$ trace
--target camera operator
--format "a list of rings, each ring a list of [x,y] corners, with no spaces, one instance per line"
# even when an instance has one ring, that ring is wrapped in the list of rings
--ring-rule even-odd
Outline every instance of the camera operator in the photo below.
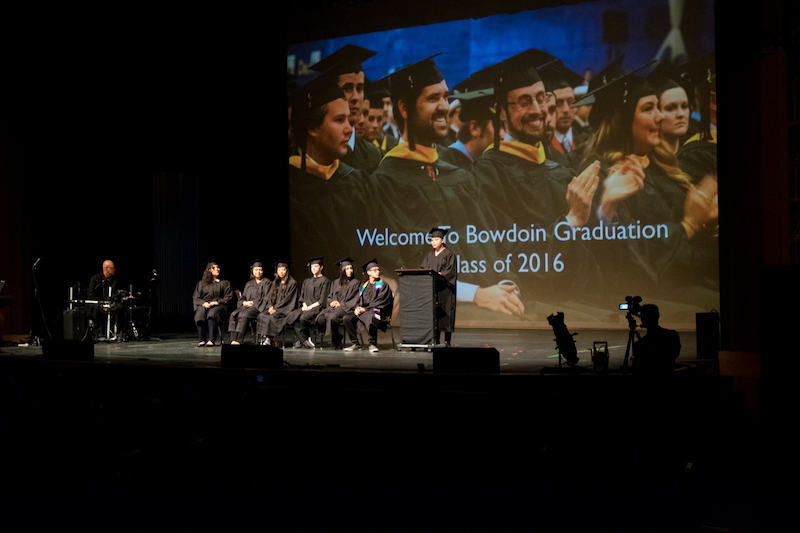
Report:
[[[633,344],[633,369],[635,374],[640,375],[664,376],[672,374],[674,368],[674,363],[680,353],[681,346],[679,335],[676,331],[663,328],[658,324],[659,316],[658,306],[651,304],[641,305],[641,311],[640,315],[643,328],[647,329],[647,334]]]

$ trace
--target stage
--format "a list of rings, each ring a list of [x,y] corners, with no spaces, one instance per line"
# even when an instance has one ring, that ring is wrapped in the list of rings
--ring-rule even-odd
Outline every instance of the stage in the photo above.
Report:
[[[285,370],[349,371],[358,372],[420,372],[420,365],[427,372],[433,371],[431,350],[393,347],[391,331],[379,333],[379,353],[371,353],[365,349],[353,352],[332,349],[329,337],[323,347],[312,350],[291,348],[295,339],[290,332],[286,337],[286,347],[283,351]],[[196,335],[188,332],[156,333],[148,341],[114,342],[98,342],[94,344],[94,358],[97,363],[131,365],[168,365],[199,368],[221,368],[221,346],[198,348]],[[453,348],[496,348],[500,357],[500,373],[529,374],[546,373],[559,365],[558,351],[552,330],[513,330],[468,329],[456,331],[453,335]],[[595,342],[606,342],[608,346],[610,371],[622,371],[628,339],[629,330],[570,330],[574,335],[579,360],[573,369],[580,371],[593,372],[591,352]],[[697,363],[696,334],[690,331],[681,331],[681,353],[676,363],[676,370],[680,371]],[[1,347],[0,356],[42,358],[42,347],[34,345]],[[395,343],[399,344],[401,339],[400,328],[394,330]],[[253,344],[251,336],[246,339],[246,344]],[[567,367],[566,362],[562,360],[562,367]],[[279,336],[278,345],[283,342]]]

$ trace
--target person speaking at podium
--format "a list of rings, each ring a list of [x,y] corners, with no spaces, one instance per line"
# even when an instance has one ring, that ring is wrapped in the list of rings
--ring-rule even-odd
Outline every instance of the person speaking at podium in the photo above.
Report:
[[[438,332],[445,332],[445,344],[449,346],[454,329],[456,308],[456,285],[458,274],[456,255],[445,246],[445,236],[448,230],[436,227],[431,229],[429,233],[432,248],[423,260],[421,268],[436,271],[444,278],[445,282],[437,284],[437,310]],[[436,344],[440,344],[440,338],[436,338]]]

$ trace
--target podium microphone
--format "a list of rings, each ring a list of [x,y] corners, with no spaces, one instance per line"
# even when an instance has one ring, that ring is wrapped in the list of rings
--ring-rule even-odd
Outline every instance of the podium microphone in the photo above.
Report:
[[[427,252],[429,248],[427,246],[425,249],[421,250],[413,255],[404,260],[401,268],[406,268],[406,264],[411,260],[422,254]]]

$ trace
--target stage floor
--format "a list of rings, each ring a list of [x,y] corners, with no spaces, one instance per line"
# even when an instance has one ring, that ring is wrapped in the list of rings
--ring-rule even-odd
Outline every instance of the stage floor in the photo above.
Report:
[[[332,371],[417,372],[421,363],[428,372],[432,370],[432,352],[421,349],[402,348],[393,350],[391,334],[381,332],[379,336],[379,353],[371,353],[365,349],[353,353],[330,349],[330,338],[326,339],[327,347],[312,350],[292,348],[293,335],[287,335],[287,346],[284,350],[285,369],[310,369]],[[94,347],[95,361],[120,364],[184,366],[202,368],[221,367],[221,346],[198,348],[196,336],[189,332],[155,333],[149,341],[115,342],[97,342]],[[452,342],[454,347],[494,347],[500,353],[500,373],[539,373],[558,366],[559,360],[553,331],[549,329],[527,330],[459,329],[453,335]],[[629,330],[603,330],[573,330],[579,361],[576,366],[591,371],[593,366],[591,353],[594,342],[607,342],[609,351],[609,370],[623,368]],[[682,348],[677,363],[691,363],[697,359],[696,332],[680,332]],[[19,345],[0,348],[0,356],[42,357],[42,347],[34,345]],[[395,341],[399,343],[399,327],[394,333]],[[252,337],[245,342],[252,343]]]

